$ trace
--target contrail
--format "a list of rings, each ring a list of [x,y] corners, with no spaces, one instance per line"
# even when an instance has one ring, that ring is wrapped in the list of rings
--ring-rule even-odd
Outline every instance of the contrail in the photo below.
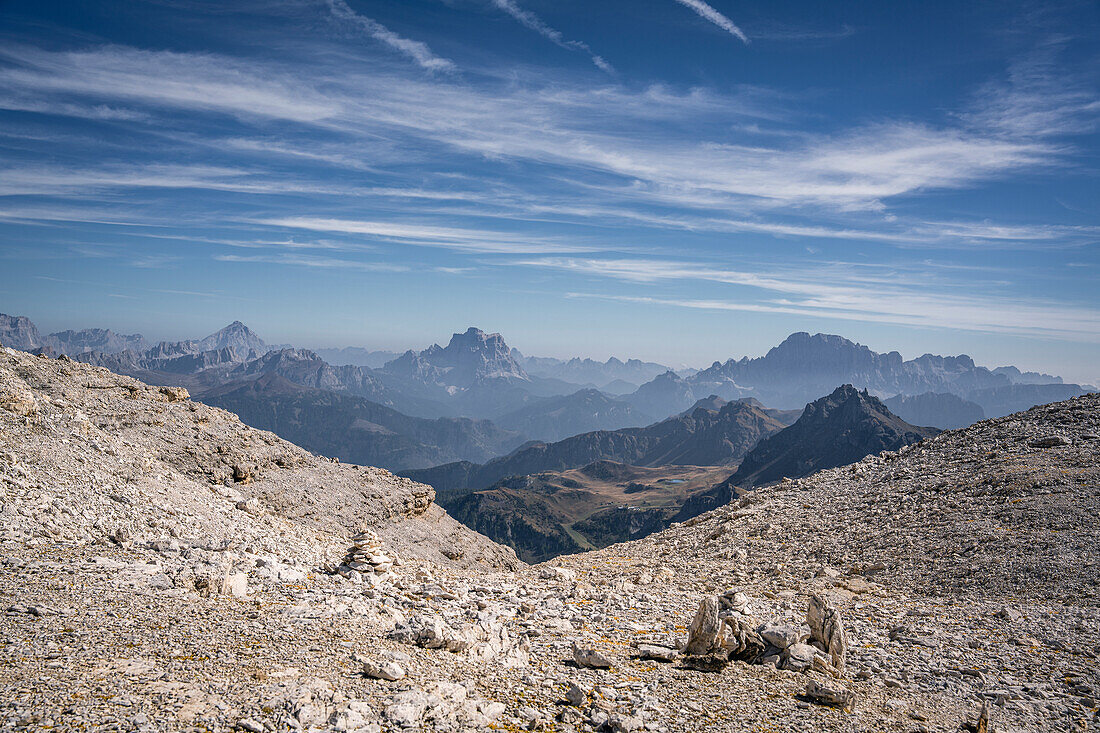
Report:
[[[557,45],[570,50],[579,50],[589,55],[596,66],[609,74],[614,73],[614,68],[600,56],[592,52],[591,48],[585,42],[566,40],[559,31],[551,27],[534,14],[521,8],[512,0],[492,0],[495,5],[525,26],[541,35]]]
[[[328,6],[334,16],[359,28],[375,39],[408,56],[422,67],[432,71],[452,71],[456,67],[450,60],[436,56],[425,43],[402,37],[375,20],[358,14],[343,0],[326,0]]]
[[[716,25],[739,39],[746,44],[750,43],[749,39],[738,26],[734,24],[731,20],[709,5],[701,0],[675,0],[683,5],[692,9],[702,17]]]

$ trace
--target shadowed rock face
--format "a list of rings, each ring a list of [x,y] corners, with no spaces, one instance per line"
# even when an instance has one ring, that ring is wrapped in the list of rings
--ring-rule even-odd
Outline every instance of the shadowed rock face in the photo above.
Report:
[[[736,472],[715,488],[688,501],[676,519],[681,521],[727,503],[737,496],[737,489],[773,483],[782,479],[803,477],[821,470],[854,463],[871,454],[894,450],[939,434],[939,429],[913,426],[898,418],[879,399],[845,384],[829,395],[807,405],[801,417],[791,426],[763,440],[745,456]]]
[[[763,441],[747,455],[731,479],[738,486],[751,486],[774,482],[786,477],[800,477],[827,468],[853,463],[872,453],[896,449],[938,434],[938,429],[913,426],[897,417],[878,399],[849,385],[843,385],[831,394],[808,405],[803,414],[794,425]]]

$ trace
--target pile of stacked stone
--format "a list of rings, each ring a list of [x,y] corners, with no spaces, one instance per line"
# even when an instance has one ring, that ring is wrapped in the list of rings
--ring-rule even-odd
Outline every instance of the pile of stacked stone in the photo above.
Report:
[[[384,553],[381,541],[373,531],[366,529],[352,537],[352,546],[337,569],[337,573],[353,582],[367,583],[374,588],[393,576],[391,571],[394,563],[393,559]]]
[[[841,677],[844,673],[847,642],[841,615],[826,597],[814,593],[810,599],[805,623],[798,625],[772,622],[761,623],[751,614],[750,601],[744,593],[732,589],[720,596],[710,596],[703,599],[689,629],[688,639],[683,651],[685,666],[706,671],[718,671],[732,660],[775,665],[780,668],[800,672],[816,671],[833,677]],[[657,658],[646,649],[648,658]]]

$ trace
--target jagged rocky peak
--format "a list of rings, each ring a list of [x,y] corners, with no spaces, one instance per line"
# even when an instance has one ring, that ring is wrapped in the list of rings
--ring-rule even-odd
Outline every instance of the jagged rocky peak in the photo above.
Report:
[[[45,345],[35,324],[26,317],[0,314],[0,344],[19,350],[28,351],[40,348]]]
[[[233,348],[243,353],[253,350],[259,353],[265,353],[268,349],[267,344],[254,332],[243,323],[238,320],[201,340],[199,344],[200,351],[207,351],[220,349],[228,347]]]
[[[435,344],[420,352],[410,350],[384,367],[389,372],[424,381],[440,382],[463,387],[483,379],[503,378],[527,381],[529,377],[517,360],[516,355],[507,345],[502,336],[497,333],[488,334],[475,327],[470,327],[463,333],[454,333],[446,348]]]
[[[877,355],[868,348],[837,335],[817,333],[812,335],[806,332],[799,332],[790,335],[783,342],[769,350],[765,358],[771,360],[777,367],[794,366],[801,367],[812,363],[818,368],[834,365],[851,366],[857,364],[872,365]],[[897,354],[899,364],[902,358]]]
[[[473,366],[480,377],[510,377],[523,379],[527,376],[523,369],[511,355],[510,351],[502,336],[498,333],[487,334],[476,327],[469,327],[465,333],[453,335],[447,347],[439,352],[440,357],[455,367]]]
[[[92,328],[79,330],[68,330],[51,334],[44,339],[45,343],[59,353],[75,356],[90,351],[113,354],[129,351],[140,353],[149,349],[150,345],[141,334],[118,334],[109,329]]]
[[[730,479],[733,485],[759,485],[790,477],[804,476],[815,471],[855,462],[870,454],[899,448],[938,434],[938,429],[912,426],[892,413],[880,399],[847,383],[839,387],[832,393],[807,405],[800,418],[790,427],[764,440],[746,456],[738,470]]]

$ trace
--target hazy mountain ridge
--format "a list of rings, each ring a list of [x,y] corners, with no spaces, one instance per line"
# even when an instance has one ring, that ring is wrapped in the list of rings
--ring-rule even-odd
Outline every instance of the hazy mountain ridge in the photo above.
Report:
[[[489,421],[464,418],[439,418],[432,420],[410,417],[387,407],[353,395],[296,385],[276,373],[267,373],[257,379],[226,384],[203,393],[200,401],[236,413],[250,426],[273,431],[281,437],[316,453],[349,462],[378,466],[393,471],[425,467],[456,460],[484,461],[514,449],[524,440],[520,435],[499,428]]]
[[[400,353],[387,350],[373,350],[360,347],[342,347],[340,348],[318,348],[314,350],[321,358],[335,366],[349,365],[367,367],[373,369],[379,369],[389,362],[400,357]]]
[[[590,384],[602,389],[616,382],[634,385],[634,388],[672,369],[663,365],[631,358],[624,361],[612,356],[605,362],[599,362],[589,358],[574,357],[568,360],[549,357],[531,357],[523,355],[518,349],[512,349],[511,353],[518,363],[532,376],[557,379],[564,381],[583,385]]]
[[[517,431],[533,439],[551,442],[582,433],[600,430],[616,430],[621,428],[647,425],[654,422],[655,418],[638,410],[626,401],[613,398],[596,389],[585,389],[569,395],[544,398],[518,410],[494,418],[494,422],[503,428]]]
[[[783,429],[784,425],[755,404],[747,402],[729,402],[716,411],[700,408],[689,415],[679,415],[645,427],[585,433],[553,443],[535,443],[518,449],[511,454],[481,465],[459,462],[420,471],[407,471],[402,474],[443,491],[484,488],[506,477],[577,468],[598,460],[605,460],[637,466],[678,465],[718,465],[736,463],[760,438]]]
[[[953,394],[981,405],[987,416],[1000,416],[1041,402],[1024,405],[1030,392],[1021,388],[1047,376],[1031,372],[1024,374],[1014,367],[999,367],[995,370],[979,366],[967,355],[943,356],[928,354],[906,361],[897,351],[881,354],[838,335],[794,333],[762,357],[716,362],[706,369],[684,378],[668,373],[640,387],[638,391],[626,398],[641,409],[654,405],[686,407],[694,399],[713,393],[728,399],[752,396],[773,407],[794,408],[829,392],[838,384],[851,384],[881,397],[935,393]],[[1033,390],[1036,396],[1058,395],[1052,399],[1064,399],[1091,391],[1093,386],[1063,385],[1061,378],[1051,377],[1063,389]],[[940,421],[948,421],[951,415],[944,415]]]
[[[936,427],[942,429],[955,429],[965,427],[986,418],[985,412],[981,405],[964,399],[954,394],[929,392],[918,395],[897,395],[882,401],[890,411],[910,424]]]

